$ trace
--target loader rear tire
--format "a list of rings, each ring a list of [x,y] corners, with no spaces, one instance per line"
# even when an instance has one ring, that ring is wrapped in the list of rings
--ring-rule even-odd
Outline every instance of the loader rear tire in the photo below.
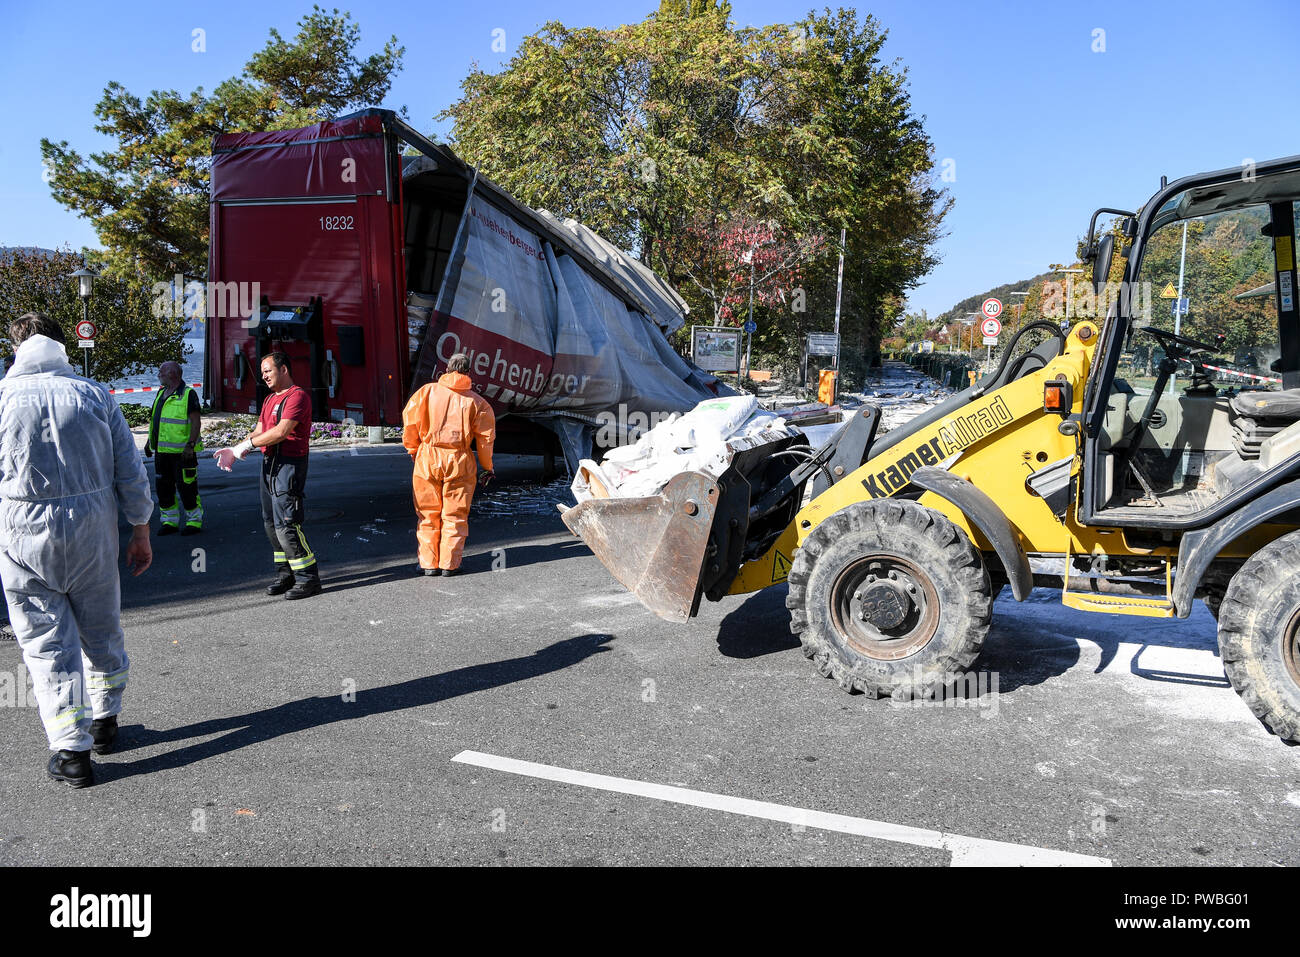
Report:
[[[1272,733],[1289,742],[1300,743],[1300,531],[1285,534],[1257,551],[1232,578],[1219,608],[1219,639],[1220,653],[1227,676],[1250,710]]]
[[[937,690],[973,665],[990,625],[992,610],[991,585],[984,561],[966,533],[939,512],[912,501],[890,499],[850,505],[824,520],[796,551],[788,579],[792,632],[799,637],[805,657],[811,658],[822,675],[833,678],[842,690],[907,700],[934,697]]]

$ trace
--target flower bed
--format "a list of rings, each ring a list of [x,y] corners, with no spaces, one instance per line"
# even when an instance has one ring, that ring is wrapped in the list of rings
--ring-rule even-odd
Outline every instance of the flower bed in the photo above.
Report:
[[[238,444],[256,427],[258,420],[255,416],[244,414],[233,414],[225,418],[208,424],[202,431],[202,440],[205,447],[213,450]],[[316,422],[311,424],[310,443],[320,445],[343,444],[367,440],[367,428],[349,423],[327,422]],[[387,427],[383,431],[384,440],[400,440],[401,428]]]

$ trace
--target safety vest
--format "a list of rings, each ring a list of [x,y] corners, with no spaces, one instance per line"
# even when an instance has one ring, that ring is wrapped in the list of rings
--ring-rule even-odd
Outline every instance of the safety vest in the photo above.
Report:
[[[181,454],[190,440],[190,425],[188,415],[188,399],[192,389],[188,384],[179,392],[170,396],[163,402],[162,392],[155,400],[151,416],[152,421],[150,441],[155,451],[167,454]],[[200,451],[203,447],[201,442],[196,442],[195,450]]]

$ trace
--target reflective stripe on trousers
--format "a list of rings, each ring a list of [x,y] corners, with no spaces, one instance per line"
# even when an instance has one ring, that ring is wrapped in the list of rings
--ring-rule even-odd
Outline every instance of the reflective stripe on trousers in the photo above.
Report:
[[[306,540],[302,526],[305,509],[303,501],[308,457],[267,456],[263,463],[260,479],[260,500],[265,533],[272,548],[274,561],[282,573],[293,573],[295,577],[307,580],[318,579],[319,573],[316,556]]]
[[[179,526],[182,505],[186,514],[186,525],[201,529],[204,514],[197,482],[197,468],[185,467],[182,456],[166,452],[158,452],[155,458],[158,499],[164,525]],[[180,501],[178,506],[178,491]]]
[[[91,523],[86,532],[92,540],[80,544],[92,561],[72,580],[47,583],[31,569],[16,562],[6,551],[0,551],[0,569],[13,627],[31,678],[50,748],[84,751],[91,747],[90,724],[93,719],[119,714],[129,675],[129,663],[119,618],[120,592],[117,568],[118,546],[115,514],[112,523]]]

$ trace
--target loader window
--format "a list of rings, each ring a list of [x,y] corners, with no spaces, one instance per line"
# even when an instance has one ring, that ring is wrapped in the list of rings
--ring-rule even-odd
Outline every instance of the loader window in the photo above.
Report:
[[[1260,230],[1270,222],[1268,205],[1258,205],[1170,223],[1159,229],[1147,240],[1133,297],[1140,303],[1138,326],[1148,325],[1214,347],[1206,350],[1205,371],[1217,386],[1281,387],[1279,378],[1267,374],[1268,367],[1279,355],[1277,316],[1272,294],[1273,264],[1271,239]],[[1168,350],[1159,337],[1134,332],[1121,374],[1136,392],[1149,392],[1155,381],[1159,362]],[[1182,390],[1190,384],[1191,363],[1183,360],[1172,387]]]
[[[1271,368],[1280,353],[1277,312],[1272,291],[1274,277],[1269,205],[1260,204],[1172,220],[1154,231],[1145,244],[1129,302],[1135,320],[1118,365],[1101,440],[1104,492],[1099,497],[1111,508],[1127,511],[1155,510],[1191,514],[1213,505],[1226,491],[1218,480],[1221,465],[1231,471],[1243,450],[1258,457],[1261,433],[1242,434],[1241,417],[1232,404],[1237,393],[1281,390],[1281,375]]]

